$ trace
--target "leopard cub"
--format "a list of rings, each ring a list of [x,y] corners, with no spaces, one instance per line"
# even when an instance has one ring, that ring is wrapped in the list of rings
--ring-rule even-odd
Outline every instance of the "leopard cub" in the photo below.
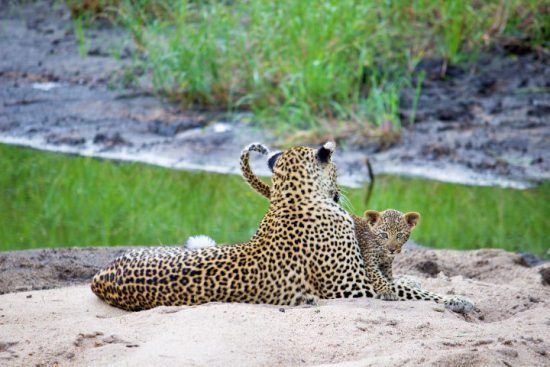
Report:
[[[386,300],[398,300],[397,296],[392,290],[393,277],[392,266],[395,255],[400,253],[403,245],[407,242],[412,231],[420,219],[420,214],[415,212],[411,212],[404,214],[397,210],[389,209],[382,212],[371,210],[366,211],[363,217],[353,216],[355,224],[356,237],[359,243],[368,273],[371,275],[373,284],[378,298]]]

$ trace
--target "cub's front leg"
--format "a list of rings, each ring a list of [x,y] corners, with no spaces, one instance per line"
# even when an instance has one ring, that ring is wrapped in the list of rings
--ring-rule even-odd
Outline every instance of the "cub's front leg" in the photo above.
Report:
[[[393,285],[391,281],[387,279],[381,271],[379,265],[379,257],[375,254],[373,254],[366,259],[366,270],[369,277],[374,288],[376,294],[375,298],[390,301],[394,301],[398,300],[397,294],[393,290]]]
[[[379,267],[380,271],[385,278],[390,282],[394,281],[392,268],[393,264],[393,260],[391,259],[386,258],[382,258],[381,257]]]

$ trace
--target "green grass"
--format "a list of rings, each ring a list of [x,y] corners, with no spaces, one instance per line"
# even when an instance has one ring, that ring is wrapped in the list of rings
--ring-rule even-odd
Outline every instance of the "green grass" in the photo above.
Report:
[[[245,241],[253,235],[267,207],[267,201],[251,190],[239,176],[176,171],[139,164],[120,163],[41,152],[15,147],[0,145],[0,251],[49,247],[182,244],[189,235],[208,234],[220,243],[235,243]],[[423,217],[413,237],[422,244],[436,247],[464,249],[495,247],[544,255],[548,249],[550,225],[550,184],[546,183],[536,189],[520,191],[508,189],[473,187],[439,183],[430,181],[380,176],[377,180],[369,208],[379,210],[393,208],[405,211],[419,210]],[[364,212],[363,202],[365,190],[347,189],[353,212],[359,214]]]
[[[417,63],[424,57],[442,58],[442,71],[447,64],[464,62],[475,56],[480,49],[489,46],[503,37],[515,37],[535,46],[547,47],[549,15],[544,2],[533,0],[444,1],[440,0],[403,1],[370,0],[352,1],[328,0],[301,1],[289,0],[196,1],[188,0],[66,0],[74,7],[87,3],[116,4],[116,18],[132,32],[134,38],[146,56],[145,63],[159,92],[187,107],[209,108],[233,111],[243,109],[255,111],[255,117],[281,133],[290,129],[314,129],[332,132],[344,122],[348,129],[364,131],[366,126],[393,126],[398,130],[401,123],[398,115],[399,95],[404,86],[419,90],[422,85],[414,85],[412,73]]]

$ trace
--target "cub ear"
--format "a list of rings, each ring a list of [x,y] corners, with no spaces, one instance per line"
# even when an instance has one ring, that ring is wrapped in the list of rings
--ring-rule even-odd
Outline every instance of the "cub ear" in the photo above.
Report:
[[[376,224],[380,218],[381,214],[377,211],[373,210],[367,210],[366,212],[365,210],[364,216],[368,223],[368,224],[372,226]]]
[[[409,212],[404,215],[404,219],[411,229],[415,227],[420,219],[420,214],[416,212]]]
[[[328,163],[330,160],[333,153],[335,149],[335,143],[331,141],[329,141],[319,148],[317,152],[317,156],[320,162],[323,163]]]
[[[271,171],[273,172],[273,169],[275,164],[277,160],[282,154],[282,152],[278,152],[270,156],[268,160],[268,165]]]

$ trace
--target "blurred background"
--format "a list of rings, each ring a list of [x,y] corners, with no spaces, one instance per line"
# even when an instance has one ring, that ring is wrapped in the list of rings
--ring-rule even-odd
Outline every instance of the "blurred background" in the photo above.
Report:
[[[330,139],[338,142],[337,162],[347,210],[360,215],[367,209],[419,211],[423,218],[412,239],[428,247],[466,249],[493,247],[548,257],[550,230],[550,101],[549,2],[528,0],[460,1],[426,0],[422,1],[158,0],[0,0],[0,251],[50,247],[182,244],[190,235],[208,234],[221,244],[247,241],[254,233],[269,203],[249,188],[237,174],[240,149],[254,141],[262,141],[275,150],[295,145],[318,145]],[[371,199],[366,203],[368,179],[364,158],[370,158],[376,177]],[[268,174],[264,158],[255,158],[254,170],[263,176]]]

